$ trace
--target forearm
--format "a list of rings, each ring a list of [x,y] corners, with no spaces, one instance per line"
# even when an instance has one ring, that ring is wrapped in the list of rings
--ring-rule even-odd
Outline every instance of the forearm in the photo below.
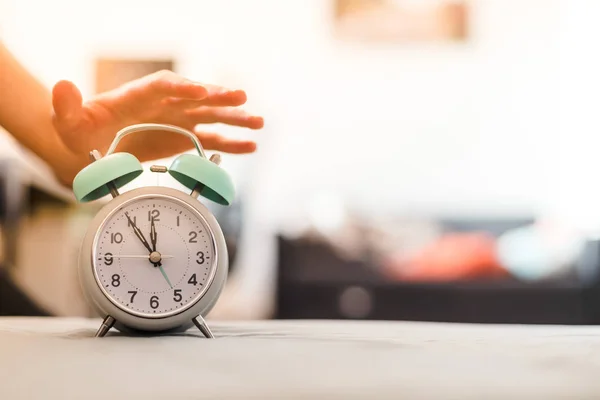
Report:
[[[29,149],[47,163],[61,182],[66,185],[70,185],[75,173],[87,163],[86,155],[75,155],[66,148],[52,124],[52,100],[50,91],[31,75],[12,55],[4,45],[0,42],[0,125],[4,128],[24,146]]]

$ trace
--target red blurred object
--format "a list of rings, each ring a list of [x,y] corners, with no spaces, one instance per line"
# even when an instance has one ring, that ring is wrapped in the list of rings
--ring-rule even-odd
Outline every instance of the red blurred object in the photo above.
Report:
[[[386,273],[395,280],[430,281],[444,281],[467,280],[477,278],[493,278],[506,277],[508,273],[499,262],[496,256],[496,247],[495,238],[485,233],[475,232],[471,233],[461,233],[444,235],[440,239],[411,255],[405,254],[389,258],[385,265]]]

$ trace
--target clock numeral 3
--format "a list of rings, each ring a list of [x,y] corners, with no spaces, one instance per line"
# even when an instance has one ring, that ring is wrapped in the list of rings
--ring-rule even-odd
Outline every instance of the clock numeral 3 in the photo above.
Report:
[[[106,253],[104,257],[104,261],[105,265],[109,266],[113,264],[113,257],[112,253],[108,252],[110,253]]]
[[[151,308],[155,309],[159,307],[159,303],[158,300],[159,300],[158,296],[152,296],[150,300],[150,304]]]
[[[121,233],[117,232],[118,233],[111,233],[111,243],[120,243],[123,241],[123,237]]]
[[[197,285],[197,281],[196,274],[193,274],[188,281],[188,283],[194,285],[194,286]]]
[[[148,211],[148,221],[151,221],[153,218],[155,222],[159,221],[160,212],[158,209],[154,209],[150,211]]]
[[[202,251],[198,251],[200,252],[197,252],[198,260],[195,261],[199,264],[203,264],[205,262],[204,253]]]
[[[120,276],[118,274],[114,274],[113,276],[112,274],[112,286],[116,287],[120,286]]]
[[[131,295],[130,303],[133,303],[134,301],[135,296],[137,293],[137,291],[128,291],[129,295],[130,293]]]
[[[177,302],[181,302],[182,298],[181,291],[181,289],[175,289],[174,292],[174,296],[173,300]]]

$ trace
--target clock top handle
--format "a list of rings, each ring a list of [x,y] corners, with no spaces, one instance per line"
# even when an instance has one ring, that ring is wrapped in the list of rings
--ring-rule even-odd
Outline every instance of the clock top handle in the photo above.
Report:
[[[182,154],[175,158],[168,171],[170,175],[180,183],[192,191],[193,195],[200,195],[221,205],[230,205],[235,195],[234,185],[229,175],[215,163],[208,159],[198,138],[191,131],[172,125],[152,123],[146,123],[128,126],[122,129],[117,133],[105,156],[97,159],[78,173],[73,182],[73,191],[78,201],[83,202],[93,201],[108,195],[111,191],[111,187],[117,189],[129,183],[139,176],[144,171],[140,162],[133,154],[115,151],[121,139],[131,134],[144,131],[152,131],[169,132],[181,134],[191,139],[198,154]]]
[[[157,131],[177,133],[186,136],[192,140],[197,151],[202,158],[207,158],[202,145],[196,136],[191,132],[185,129],[173,125],[152,123],[144,123],[129,126],[124,128],[117,132],[113,141],[107,151],[106,156],[113,154],[121,139],[133,133],[145,131]]]

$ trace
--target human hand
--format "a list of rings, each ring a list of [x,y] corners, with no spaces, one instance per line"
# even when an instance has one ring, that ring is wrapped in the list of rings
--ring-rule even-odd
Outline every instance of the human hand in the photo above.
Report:
[[[132,81],[113,90],[102,93],[85,102],[78,88],[70,81],[59,81],[52,90],[53,124],[60,137],[69,150],[86,158],[89,151],[96,149],[103,153],[107,150],[115,135],[120,129],[133,124],[150,122],[176,125],[194,132],[205,149],[239,154],[253,152],[257,148],[254,141],[229,139],[217,134],[199,130],[196,125],[218,123],[253,129],[263,128],[263,118],[251,115],[236,107],[246,103],[246,93],[241,90],[230,90],[219,86],[197,83],[184,78],[170,71],[160,71]],[[154,132],[142,132],[124,138],[116,149],[134,154],[142,162],[171,156],[191,149],[193,144],[187,137],[172,133],[163,132],[159,141],[148,137]],[[69,185],[81,166],[75,166],[58,176],[60,180]]]

